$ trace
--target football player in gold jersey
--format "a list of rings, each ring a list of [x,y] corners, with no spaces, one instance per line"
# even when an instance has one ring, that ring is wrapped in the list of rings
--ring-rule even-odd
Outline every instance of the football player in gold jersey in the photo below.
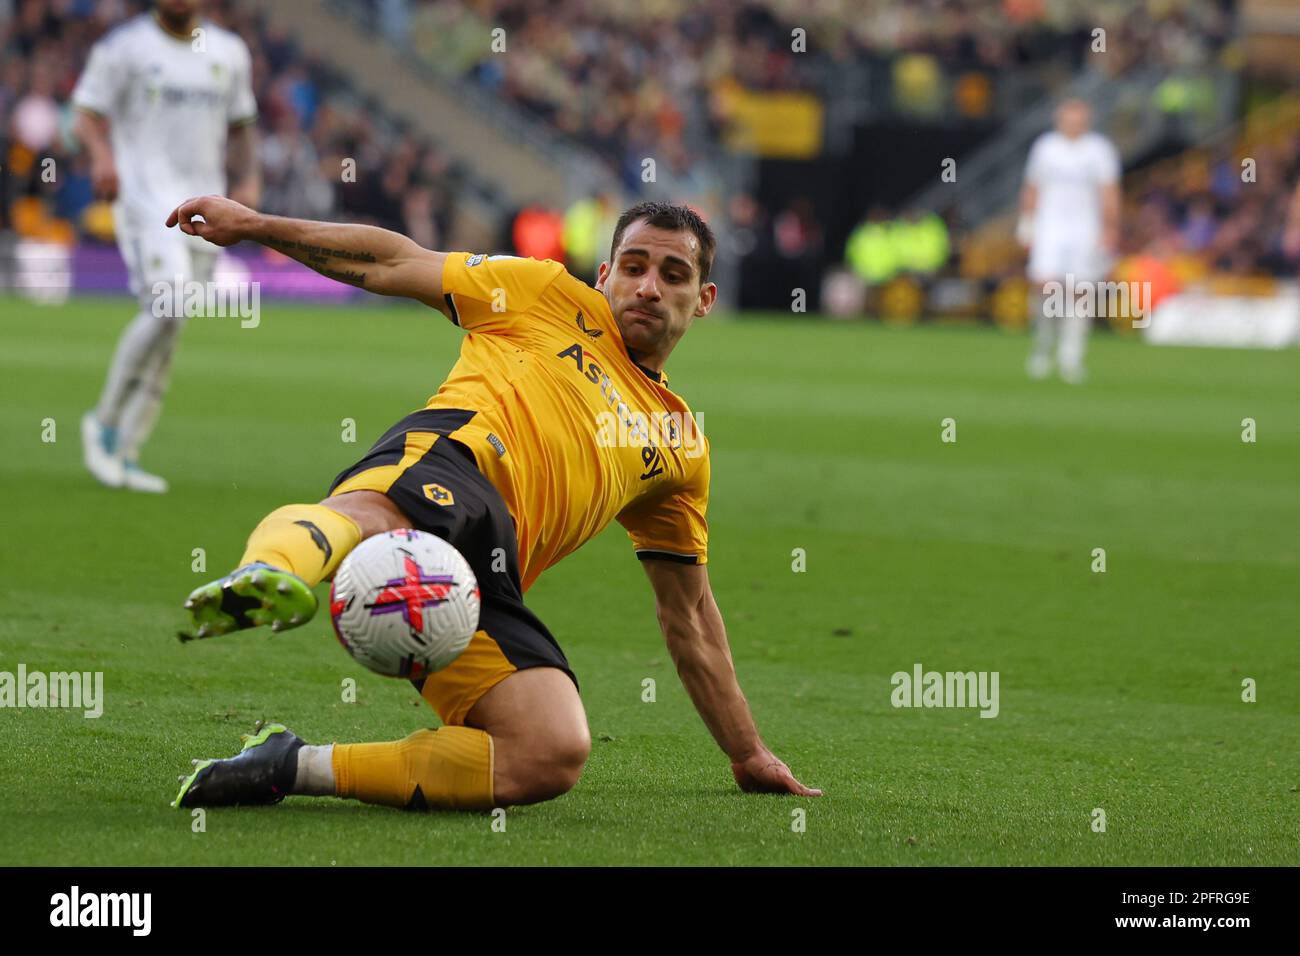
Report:
[[[223,197],[189,199],[170,214],[168,225],[223,247],[248,238],[280,251],[327,276],[379,294],[409,297],[441,311],[468,332],[457,364],[428,404],[392,427],[361,460],[338,476],[320,504],[290,504],[271,513],[254,529],[238,569],[190,594],[195,637],[205,638],[263,624],[278,630],[306,623],[317,609],[311,587],[331,577],[346,554],[367,536],[407,527],[435,533],[463,552],[483,591],[479,627],[465,651],[448,668],[412,679],[444,724],[394,742],[310,746],[278,723],[263,727],[234,759],[201,762],[183,782],[175,806],[274,803],[289,794],[332,795],[403,807],[483,809],[550,799],[574,787],[590,752],[590,736],[577,682],[555,638],[522,601],[539,574],[617,520],[625,527],[655,594],[658,619],[682,683],[745,791],[813,795],[763,743],[737,681],[723,622],[706,574],[709,447],[686,403],[667,387],[664,363],[695,319],[708,313],[717,294],[709,278],[715,243],[709,226],[687,207],[656,202],[636,204],[620,218],[594,290],[551,261],[428,251],[402,235],[370,226],[301,221],[259,214]]]

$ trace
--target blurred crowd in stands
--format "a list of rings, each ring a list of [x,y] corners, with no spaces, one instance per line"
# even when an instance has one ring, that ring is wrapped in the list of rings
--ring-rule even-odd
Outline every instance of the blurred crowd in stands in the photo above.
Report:
[[[1237,276],[1292,273],[1297,263],[1282,242],[1292,194],[1300,180],[1300,128],[1288,134],[1257,143],[1235,142],[1217,149],[1196,149],[1160,164],[1135,178],[1127,193],[1125,233],[1135,251],[1145,250],[1166,258],[1195,258],[1205,269]]]
[[[277,214],[315,218],[343,217],[399,230],[430,246],[437,246],[446,229],[461,176],[441,151],[385,119],[380,105],[361,101],[325,63],[301,52],[291,38],[271,28],[246,7],[223,0],[205,4],[206,15],[240,34],[251,48],[265,181],[263,208]],[[86,158],[70,135],[72,113],[68,100],[93,42],[120,21],[144,8],[142,4],[111,0],[0,0],[0,227],[7,225],[21,236],[69,242],[75,233],[105,238],[111,235],[111,212],[92,195]],[[51,158],[58,175],[45,174]],[[344,160],[356,161],[354,173]]]
[[[728,122],[729,95],[733,89],[824,91],[833,68],[848,64],[874,68],[864,93],[917,116],[933,116],[950,107],[959,115],[982,118],[990,111],[993,85],[1041,69],[1065,79],[1088,58],[1101,28],[1106,56],[1093,61],[1106,72],[1121,73],[1141,63],[1191,68],[1217,57],[1230,36],[1230,0],[758,0],[469,0],[353,0],[369,7],[393,38],[406,43],[438,73],[466,78],[610,157],[635,191],[638,159],[652,151],[687,169],[701,145],[716,142]],[[495,48],[485,40],[500,31]]]
[[[1041,71],[1067,77],[1083,63],[1102,28],[1108,55],[1088,63],[1115,75],[1146,63],[1176,70],[1232,58],[1232,0],[552,0],[332,0],[367,19],[448,81],[472,86],[609,158],[628,194],[638,191],[641,158],[653,152],[681,198],[708,195],[728,248],[744,261],[745,299],[767,301],[772,275],[814,289],[828,264],[840,263],[870,287],[900,276],[940,277],[974,261],[963,234],[940,216],[904,208],[863,210],[845,245],[829,242],[812,201],[794,193],[766,208],[753,194],[723,194],[706,158],[726,131],[728,97],[735,89],[824,93],[836,69],[865,65],[885,68],[886,84],[868,84],[868,93],[917,118],[933,117],[937,95],[961,118],[988,109],[988,90],[964,79]],[[208,0],[206,15],[243,35],[253,55],[267,212],[369,222],[404,232],[428,247],[444,243],[466,175],[443,151],[385,117],[383,105],[360,98],[345,78],[237,0]],[[70,136],[69,96],[91,44],[115,23],[148,5],[130,0],[0,0],[0,230],[56,241],[111,236],[111,215],[91,194],[84,158]],[[1281,249],[1281,232],[1290,189],[1300,175],[1300,132],[1251,145],[1256,181],[1242,181],[1242,144],[1185,154],[1126,182],[1125,253],[1182,257],[1231,274],[1289,272],[1295,264]],[[502,216],[501,245],[522,254],[566,259],[574,273],[592,277],[623,197],[594,192],[567,205],[536,205]],[[993,259],[975,273],[988,280],[1004,279],[1024,263]],[[55,182],[41,180],[46,158],[58,164]]]

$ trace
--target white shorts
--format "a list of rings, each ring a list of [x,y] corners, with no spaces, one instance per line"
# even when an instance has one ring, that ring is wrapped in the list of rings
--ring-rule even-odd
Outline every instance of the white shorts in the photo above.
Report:
[[[1068,276],[1084,281],[1098,281],[1104,278],[1109,269],[1108,257],[1098,242],[1090,237],[1057,233],[1036,237],[1031,246],[1027,273],[1029,278],[1036,282],[1063,280]]]
[[[147,308],[162,291],[157,286],[164,282],[169,290],[177,280],[207,283],[212,280],[214,267],[221,250],[198,237],[188,236],[176,229],[167,229],[159,217],[156,225],[144,217],[125,212],[119,207],[115,212],[117,246],[127,267],[130,291]]]

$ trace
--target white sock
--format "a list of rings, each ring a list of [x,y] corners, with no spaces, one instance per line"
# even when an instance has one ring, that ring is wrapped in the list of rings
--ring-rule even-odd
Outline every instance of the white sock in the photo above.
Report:
[[[1028,296],[1033,340],[1031,350],[1031,361],[1040,364],[1050,364],[1052,353],[1056,346],[1059,332],[1059,321],[1057,317],[1046,315],[1046,298],[1040,291],[1031,289]]]
[[[1064,373],[1076,378],[1082,377],[1084,356],[1088,337],[1092,322],[1091,313],[1086,311],[1076,313],[1063,319],[1058,352],[1058,359],[1060,367]]]
[[[335,780],[332,763],[333,744],[316,746],[305,745],[298,749],[296,775],[292,790],[292,794],[305,795],[335,795]]]
[[[118,429],[118,448],[124,460],[132,462],[138,458],[139,451],[151,433],[160,413],[162,400],[168,384],[178,329],[177,323],[163,319],[164,325],[155,341],[154,348],[141,370],[136,384],[120,413]]]
[[[138,386],[140,377],[157,343],[165,320],[156,317],[148,310],[142,308],[128,325],[119,339],[96,411],[99,422],[108,427],[117,427],[128,399]]]

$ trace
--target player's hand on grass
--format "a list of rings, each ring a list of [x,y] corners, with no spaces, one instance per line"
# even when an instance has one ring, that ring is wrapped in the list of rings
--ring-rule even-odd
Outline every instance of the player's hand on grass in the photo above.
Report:
[[[768,750],[763,749],[739,762],[732,762],[731,767],[737,783],[743,791],[753,793],[770,793],[793,794],[803,796],[822,796],[822,790],[806,787],[795,778],[786,764]]]
[[[249,237],[254,233],[258,214],[239,203],[221,196],[210,195],[187,200],[171,212],[166,222],[167,227],[179,226],[180,230],[189,235],[196,235],[218,246],[228,246]]]
[[[110,154],[106,156],[93,158],[91,165],[91,179],[94,196],[99,199],[110,202],[116,200],[119,189],[119,179],[115,164]]]

